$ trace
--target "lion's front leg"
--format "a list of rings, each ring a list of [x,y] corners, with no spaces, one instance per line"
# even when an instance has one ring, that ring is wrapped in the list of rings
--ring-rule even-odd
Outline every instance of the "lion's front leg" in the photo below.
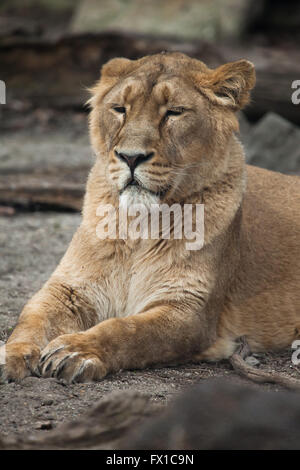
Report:
[[[151,365],[183,362],[191,358],[206,345],[200,318],[197,314],[182,311],[176,307],[169,305],[162,305],[146,312],[120,319],[115,318],[107,320],[82,333],[64,335],[55,339],[45,347],[41,357],[40,368],[42,376],[63,378],[69,382],[98,380],[108,373],[124,369],[144,368]]]
[[[9,339],[5,347],[5,364],[2,371],[5,380],[20,380],[29,375],[35,374],[39,374],[38,366],[41,352],[51,340],[66,333],[72,333],[87,329],[95,324],[97,320],[96,312],[86,299],[82,295],[80,289],[73,288],[58,279],[52,278],[26,305],[21,314],[17,325]]]

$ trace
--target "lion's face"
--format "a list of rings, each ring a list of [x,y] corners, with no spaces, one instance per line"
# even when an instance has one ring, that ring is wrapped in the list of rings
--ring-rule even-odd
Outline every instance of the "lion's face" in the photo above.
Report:
[[[248,99],[248,91],[254,83],[253,65],[248,62],[242,61],[220,67],[214,71],[210,70],[201,62],[180,54],[148,56],[138,61],[131,61],[124,59],[114,59],[104,67],[100,81],[93,90],[91,121],[91,136],[94,149],[102,160],[108,186],[128,203],[135,202],[153,203],[168,200],[181,200],[205,186],[226,164],[226,150],[233,131],[237,129],[237,122],[233,112],[242,106]]]

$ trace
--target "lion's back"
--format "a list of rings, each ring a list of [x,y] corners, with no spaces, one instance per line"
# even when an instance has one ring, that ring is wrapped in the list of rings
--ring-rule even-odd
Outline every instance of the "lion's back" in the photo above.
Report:
[[[241,240],[241,261],[236,284],[236,288],[229,304],[229,310],[236,316],[233,312],[239,312],[238,321],[234,328],[238,332],[247,335],[253,349],[261,349],[262,345],[267,349],[286,347],[295,338],[295,332],[300,326],[300,178],[296,176],[288,176],[251,166],[247,166],[248,177],[246,194],[243,203],[243,214]],[[229,319],[233,317],[229,313]]]
[[[246,193],[243,204],[243,225],[246,230],[251,236],[253,242],[253,238],[259,241],[260,245],[266,250],[272,249],[273,255],[286,258],[295,255],[299,260],[300,246],[300,176],[291,176],[248,165],[247,168],[247,186]]]

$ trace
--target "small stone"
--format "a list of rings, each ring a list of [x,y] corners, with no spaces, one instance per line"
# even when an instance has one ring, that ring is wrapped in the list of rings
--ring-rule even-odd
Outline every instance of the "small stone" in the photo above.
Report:
[[[44,422],[37,422],[35,426],[35,429],[48,430],[52,429],[53,427],[53,423],[50,421],[46,421]]]
[[[45,399],[47,400],[43,400],[42,405],[43,406],[49,406],[53,404],[53,399]]]
[[[255,367],[259,366],[260,362],[257,358],[251,355],[252,356],[248,356],[245,360],[246,363],[254,367]]]

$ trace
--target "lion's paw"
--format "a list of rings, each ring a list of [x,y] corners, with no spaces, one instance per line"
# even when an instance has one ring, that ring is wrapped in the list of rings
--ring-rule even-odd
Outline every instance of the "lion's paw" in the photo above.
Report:
[[[3,351],[2,355],[4,356],[3,364],[1,366],[1,381],[20,381],[26,377],[32,375],[36,376],[39,375],[38,368],[40,354],[40,350],[35,344],[24,342],[11,342],[2,347]]]
[[[81,333],[77,334],[68,334],[62,335],[51,341],[41,353],[39,368],[42,377],[54,377],[59,379],[63,379],[69,383],[80,382],[88,382],[100,380],[106,375],[106,370],[103,363],[95,353],[88,350],[88,346],[84,340],[84,334]]]

